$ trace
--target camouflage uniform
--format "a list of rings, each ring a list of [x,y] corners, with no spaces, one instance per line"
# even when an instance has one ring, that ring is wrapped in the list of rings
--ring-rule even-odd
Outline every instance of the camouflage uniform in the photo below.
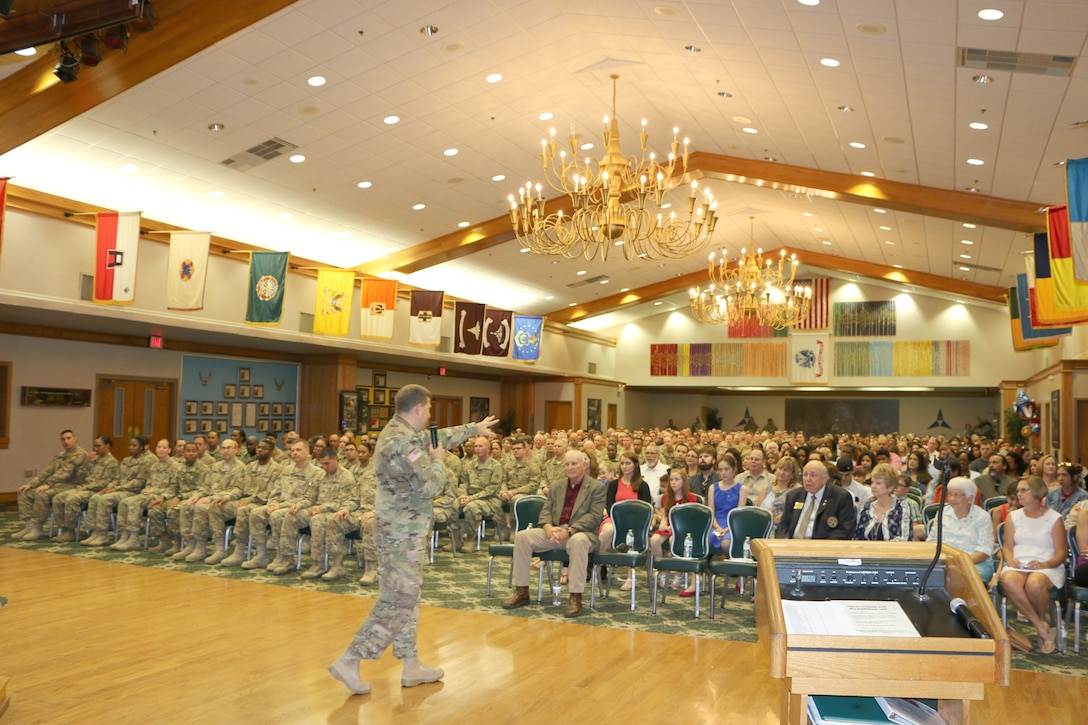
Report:
[[[546,460],[541,467],[541,487],[547,486],[549,489],[558,483],[560,484],[566,481],[566,473],[561,458],[552,457]]]
[[[78,445],[72,449],[60,452],[33,478],[28,483],[28,488],[17,495],[19,518],[27,525],[34,523],[40,526],[44,524],[50,513],[54,499],[58,494],[74,490],[79,482],[79,469],[87,457],[86,452]],[[39,493],[35,490],[41,485],[48,485],[45,491]]]
[[[211,531],[211,519],[216,518],[222,521],[220,517],[211,515],[212,501],[221,498],[228,498],[230,503],[237,501],[249,484],[249,472],[244,464],[236,459],[228,463],[220,461],[208,470],[205,477],[205,492],[201,497],[209,499],[206,503],[185,504],[186,508],[191,509],[191,520],[192,540],[206,543]],[[223,543],[222,537],[215,540],[217,547]]]
[[[506,474],[503,491],[511,494],[510,501],[502,501],[502,510],[498,518],[500,541],[509,541],[515,524],[514,505],[518,499],[528,495],[534,495],[539,492],[541,483],[541,471],[537,463],[529,456],[524,463],[520,463],[515,460],[506,468]]]
[[[110,453],[102,456],[94,456],[86,460],[78,467],[77,478],[77,485],[73,488],[62,492],[53,498],[52,506],[55,522],[66,531],[74,531],[78,528],[79,518],[84,504],[88,503],[91,497],[103,488],[116,486],[120,470],[118,461]]]
[[[155,463],[148,468],[145,488],[153,489],[152,493],[143,493],[143,488],[139,493],[123,498],[118,505],[117,522],[119,527],[136,534],[142,526],[144,513],[150,502],[159,499],[168,500],[177,495],[177,490],[174,475],[180,465],[175,459],[167,459],[164,463],[156,458]]]
[[[270,458],[268,463],[263,466],[255,459],[246,465],[247,476],[242,493],[241,499],[230,501],[210,509],[209,520],[213,540],[225,540],[225,531],[228,520],[235,519],[233,537],[239,547],[244,550],[248,547],[250,532],[250,513],[257,508],[263,507],[269,502],[278,477],[285,468]]]
[[[464,521],[461,525],[462,536],[468,537],[474,533],[482,521],[495,518],[502,510],[499,497],[505,476],[501,465],[497,460],[489,458],[483,463],[474,458],[463,465],[460,480],[461,495],[470,498],[467,504],[459,506],[464,516]]]
[[[458,500],[460,495],[458,484],[460,465],[454,466],[449,465],[451,460],[461,461],[454,456],[448,454],[445,459],[445,485],[432,502],[434,522],[434,528],[437,530],[457,522],[458,514]]]
[[[359,483],[346,467],[338,467],[335,473],[327,473],[320,483],[316,506],[323,510],[319,513],[311,516],[307,510],[301,510],[293,518],[298,521],[305,520],[311,531],[311,557],[316,567],[315,571],[324,571],[326,554],[331,557],[344,553],[345,547],[345,536],[350,532],[359,530],[359,508],[360,490]],[[348,510],[348,517],[344,519],[336,519],[333,515],[342,510]],[[283,534],[281,530],[281,546]]]
[[[359,488],[359,508],[353,515],[356,527],[359,529],[361,538],[360,544],[364,558],[365,566],[368,572],[372,567],[376,577],[378,569],[378,554],[374,538],[374,530],[375,520],[372,515],[366,522],[361,522],[364,515],[368,513],[374,514],[377,485],[377,479],[373,465],[367,465],[357,477]],[[336,553],[330,546],[330,555]]]
[[[104,535],[111,527],[110,517],[121,500],[141,491],[145,486],[151,467],[157,460],[156,456],[146,451],[138,456],[128,456],[120,462],[119,476],[115,490],[109,493],[97,493],[91,496],[88,503],[87,518],[89,525],[95,533]]]
[[[429,432],[416,430],[398,414],[381,432],[372,462],[378,481],[375,506],[375,539],[379,554],[379,598],[343,656],[353,659],[378,659],[392,642],[394,657],[401,659],[417,657],[416,638],[425,543],[432,526],[432,501],[446,482],[445,466],[429,457]],[[442,429],[439,434],[442,447],[448,448],[459,444],[478,431],[475,424]]]
[[[270,527],[274,543],[278,541],[283,521],[290,507],[297,503],[310,506],[316,498],[318,483],[324,475],[323,471],[309,461],[301,470],[292,462],[283,469],[277,479],[276,489],[269,500],[269,504],[278,504],[276,510],[270,513],[267,505],[250,511],[250,535],[254,545],[266,546]],[[283,554],[287,555],[294,546],[293,541]]]
[[[166,501],[163,505],[150,509],[148,514],[151,521],[152,532],[161,538],[164,527],[170,539],[191,539],[191,516],[186,516],[186,531],[181,530],[181,511],[186,508],[180,505],[191,497],[204,495],[205,487],[204,480],[208,469],[197,460],[190,466],[183,461],[174,474],[174,482],[177,498]]]

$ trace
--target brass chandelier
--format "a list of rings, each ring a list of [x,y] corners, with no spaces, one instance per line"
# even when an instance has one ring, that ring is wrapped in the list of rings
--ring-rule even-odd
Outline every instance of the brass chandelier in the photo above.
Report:
[[[698,321],[710,324],[728,324],[735,325],[753,321],[777,329],[791,328],[807,318],[811,307],[812,293],[811,285],[794,284],[798,261],[794,253],[787,259],[783,249],[775,266],[772,259],[764,259],[762,249],[742,249],[740,259],[731,266],[723,249],[719,260],[715,263],[715,252],[709,254],[708,267],[710,282],[708,289],[692,288],[689,293],[692,314]],[[750,217],[751,235],[754,244],[754,218]]]
[[[522,247],[539,254],[607,260],[610,248],[621,246],[625,259],[682,258],[700,250],[708,244],[716,226],[715,203],[708,189],[699,198],[697,182],[691,182],[685,218],[662,208],[665,194],[679,183],[679,177],[686,173],[689,156],[689,139],[678,140],[675,127],[668,157],[662,160],[648,150],[649,135],[643,118],[640,136],[641,155],[638,159],[623,156],[616,117],[616,83],[618,75],[613,74],[612,117],[605,117],[604,156],[598,162],[590,158],[578,159],[579,140],[572,126],[567,149],[557,151],[554,128],[541,145],[541,159],[546,185],[570,198],[570,210],[546,213],[542,185],[528,183],[519,190],[518,199],[510,195],[510,217],[515,235]],[[657,210],[648,208],[648,200]]]

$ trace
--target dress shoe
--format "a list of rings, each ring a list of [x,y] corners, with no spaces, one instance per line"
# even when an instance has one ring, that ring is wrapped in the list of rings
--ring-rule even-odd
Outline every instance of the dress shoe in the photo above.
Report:
[[[574,618],[580,616],[582,612],[582,593],[571,593],[568,605],[564,613],[564,617],[569,618]]]
[[[502,604],[504,609],[513,609],[526,605],[530,600],[528,590],[528,586],[520,586],[515,588],[514,594]]]
[[[679,597],[694,597],[696,593],[695,590],[683,590],[679,592]]]

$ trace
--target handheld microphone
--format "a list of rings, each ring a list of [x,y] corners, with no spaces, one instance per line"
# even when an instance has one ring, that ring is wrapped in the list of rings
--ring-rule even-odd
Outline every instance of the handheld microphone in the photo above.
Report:
[[[978,619],[973,616],[968,609],[965,601],[961,598],[953,598],[950,603],[950,608],[960,622],[974,638],[990,639],[990,635],[984,629]]]
[[[431,443],[433,448],[439,448],[438,427],[437,422],[431,422],[428,427],[429,427],[431,439]]]

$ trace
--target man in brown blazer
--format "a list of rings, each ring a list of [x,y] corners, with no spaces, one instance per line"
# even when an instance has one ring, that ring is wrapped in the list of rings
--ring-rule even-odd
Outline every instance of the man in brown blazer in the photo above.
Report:
[[[564,455],[563,463],[566,480],[566,486],[553,485],[548,492],[546,502],[541,511],[537,526],[518,532],[514,540],[513,571],[514,595],[502,604],[505,609],[517,608],[529,602],[528,590],[531,558],[534,552],[565,549],[569,557],[569,580],[570,600],[565,612],[565,617],[578,617],[581,613],[583,592],[585,587],[589,555],[597,545],[597,532],[603,518],[606,498],[605,486],[588,474],[588,458],[583,452],[571,450]]]

